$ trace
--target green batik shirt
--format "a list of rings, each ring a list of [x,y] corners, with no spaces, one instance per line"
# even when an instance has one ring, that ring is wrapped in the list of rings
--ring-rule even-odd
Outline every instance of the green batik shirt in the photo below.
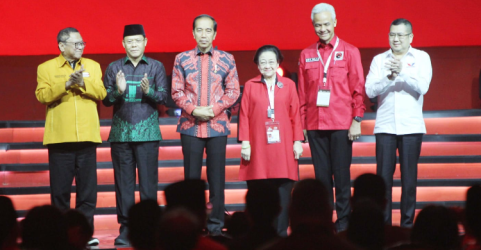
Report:
[[[108,107],[114,105],[111,129],[108,142],[133,142],[158,141],[162,139],[159,126],[157,104],[165,104],[169,91],[165,69],[162,63],[156,60],[143,56],[135,68],[128,57],[123,58],[113,62],[107,68],[104,78],[104,84],[107,91],[107,97],[103,100],[103,104]],[[116,83],[116,75],[120,70],[124,73],[127,85],[124,93],[119,94]],[[146,72],[150,87],[147,95],[142,91],[140,83]]]

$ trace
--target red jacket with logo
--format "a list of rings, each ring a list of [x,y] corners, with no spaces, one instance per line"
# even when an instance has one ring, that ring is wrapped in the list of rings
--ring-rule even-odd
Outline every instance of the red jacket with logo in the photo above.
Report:
[[[327,81],[324,87],[323,78],[324,67],[319,59],[317,49],[322,57],[323,62],[327,63],[327,60],[333,49],[338,37],[334,36],[330,43],[326,45],[318,42],[312,45],[302,51],[299,60],[299,90],[300,112],[303,129],[312,130],[346,130],[350,128],[352,121],[355,116],[363,117],[365,109],[364,100],[365,93],[363,68],[361,62],[360,53],[358,49],[352,45],[340,39],[337,47],[332,55],[329,67],[327,73]],[[317,107],[317,97],[319,89],[330,90],[330,98],[329,107]]]

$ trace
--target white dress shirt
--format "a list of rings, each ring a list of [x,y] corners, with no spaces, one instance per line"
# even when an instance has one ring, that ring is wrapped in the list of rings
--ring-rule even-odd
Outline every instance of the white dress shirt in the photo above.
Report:
[[[432,76],[432,68],[430,58],[426,52],[410,47],[406,55],[401,59],[402,65],[401,73],[392,81],[386,77],[392,73],[385,66],[386,62],[394,58],[391,49],[374,57],[370,69],[369,74],[367,75],[365,88],[367,96],[371,98],[377,97],[378,101],[378,107],[375,124],[374,133],[386,133],[400,135],[419,133],[426,133],[426,130],[422,112],[423,102],[423,97],[428,90]]]

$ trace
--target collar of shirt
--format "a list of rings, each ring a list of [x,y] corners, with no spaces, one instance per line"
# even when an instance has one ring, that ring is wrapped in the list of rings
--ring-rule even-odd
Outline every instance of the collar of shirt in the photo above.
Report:
[[[408,55],[413,56],[411,57],[415,57],[415,53],[413,52],[413,48],[411,45],[408,50],[408,51],[405,56]],[[394,58],[394,56],[392,52],[392,49],[389,49],[386,54],[386,58]]]
[[[333,48],[335,44],[337,39],[337,35],[334,35],[333,37],[328,44],[326,44],[322,43],[319,39],[317,42],[317,47],[318,49],[323,48],[324,48],[329,45],[330,45],[331,48]]]
[[[146,56],[144,54],[139,62],[144,61],[147,65],[148,63],[148,61]],[[130,58],[127,56],[126,56],[124,60],[124,65],[128,63],[129,62],[131,62]]]
[[[68,61],[64,58],[62,54],[60,54],[58,58],[57,56],[57,66],[60,68],[64,66],[65,64],[70,65]],[[82,58],[81,58],[77,61],[77,65],[82,65]]]
[[[201,52],[196,45],[195,50],[195,54],[198,55],[207,54],[212,56],[213,55],[214,47],[212,46],[209,51],[208,51],[205,53]]]
[[[277,84],[278,80],[280,76],[276,73],[276,77],[275,80],[274,85]],[[261,75],[261,77],[260,81],[264,83],[265,84],[267,84],[263,75]]]

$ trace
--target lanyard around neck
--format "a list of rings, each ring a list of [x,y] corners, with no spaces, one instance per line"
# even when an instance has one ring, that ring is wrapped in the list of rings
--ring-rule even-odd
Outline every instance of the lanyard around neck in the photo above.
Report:
[[[275,84],[276,86],[275,82],[270,86],[269,87],[266,80],[264,80],[266,85],[268,96],[269,103],[269,107],[267,108],[274,109],[274,96]]]
[[[339,38],[337,38],[336,42],[327,60],[326,64],[324,63],[319,51],[319,49],[317,49],[317,53],[320,60],[319,60],[321,64],[322,64],[324,68],[323,75],[323,83],[325,87],[327,80],[327,72],[330,64],[331,58],[334,52],[338,46],[339,44]]]

